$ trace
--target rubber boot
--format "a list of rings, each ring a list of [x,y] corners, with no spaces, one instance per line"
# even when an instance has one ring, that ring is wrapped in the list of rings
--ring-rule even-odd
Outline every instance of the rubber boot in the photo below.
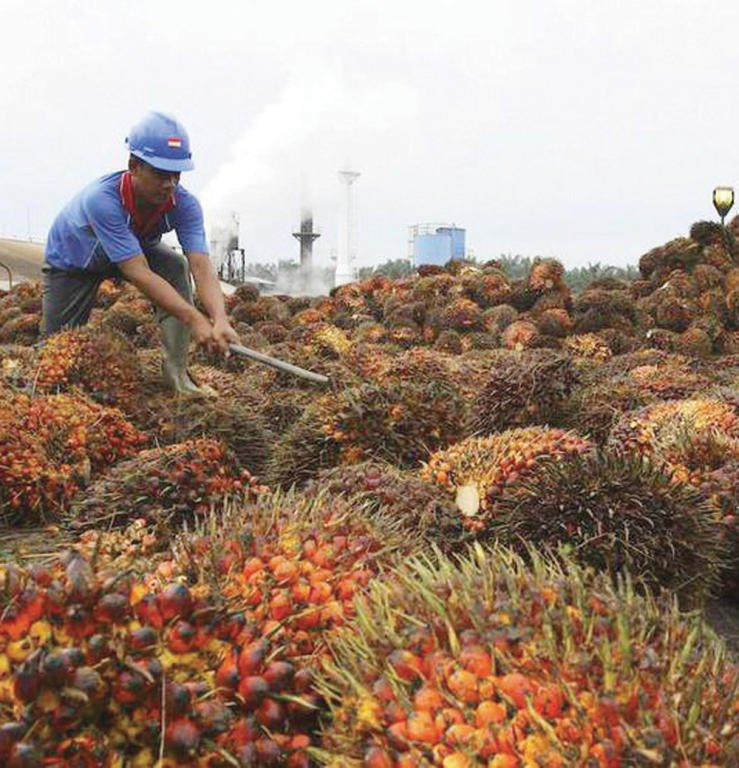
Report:
[[[176,392],[185,395],[204,396],[207,394],[193,382],[187,371],[187,362],[190,339],[190,331],[187,325],[173,316],[169,316],[160,321],[164,356],[162,371],[165,384]]]

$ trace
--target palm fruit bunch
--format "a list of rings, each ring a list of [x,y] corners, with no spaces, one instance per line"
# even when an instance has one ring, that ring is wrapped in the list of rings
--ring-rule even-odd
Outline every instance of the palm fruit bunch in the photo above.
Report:
[[[24,313],[12,318],[8,320],[0,326],[0,343],[7,344],[32,345],[38,340],[40,333],[41,316],[37,313]]]
[[[262,336],[271,344],[284,342],[288,337],[289,333],[288,329],[284,324],[268,321],[263,321],[255,324],[253,328],[254,332]]]
[[[40,314],[42,306],[42,287],[41,283],[22,282],[17,284],[0,298],[0,326],[8,320],[20,313]]]
[[[125,419],[119,410],[99,405],[79,393],[29,396],[0,389],[3,393],[4,407],[0,430],[0,507],[14,518],[27,522],[59,513],[68,505],[74,493],[84,486],[92,473],[97,473],[116,461],[133,455],[148,443],[148,438]]]
[[[0,690],[5,714],[0,743],[0,758],[5,765],[75,765],[187,766],[272,765],[307,768],[308,730],[315,718],[317,696],[302,698],[299,693],[309,685],[309,674],[276,657],[274,646],[241,611],[227,613],[203,585],[188,586],[180,579],[156,587],[88,560],[76,551],[51,565],[26,571],[10,567],[2,568],[3,606]],[[235,677],[238,687],[228,687]]]
[[[49,337],[40,351],[37,372],[37,385],[47,391],[62,390],[72,386],[79,386],[95,399],[107,404],[117,405],[126,410],[134,409],[137,399],[137,386],[142,373],[135,349],[131,343],[120,334],[91,327],[83,327],[60,332]]]
[[[533,308],[542,293],[530,287],[526,279],[521,278],[512,281],[510,285],[510,290],[507,302],[519,312],[527,312]]]
[[[411,290],[412,301],[423,302],[430,310],[449,301],[462,293],[463,288],[457,279],[446,271],[442,270],[438,273],[422,275],[419,269],[419,277],[414,283]]]
[[[335,314],[364,315],[372,315],[371,308],[366,296],[363,284],[359,283],[352,283],[336,288],[332,293],[333,306]]]
[[[536,315],[536,324],[538,329],[542,335],[551,337],[560,338],[567,336],[573,328],[573,321],[565,309],[561,308],[549,308],[542,311]]]
[[[318,404],[323,412],[323,432],[342,447],[342,463],[355,463],[371,456],[405,467],[416,466],[423,457],[459,438],[465,414],[465,403],[448,365],[435,353],[425,350],[413,350],[404,354],[380,358],[373,373],[369,374],[367,381],[322,399]]]
[[[700,244],[690,238],[678,237],[661,246],[656,247],[640,257],[638,267],[643,277],[652,283],[653,289],[659,287],[673,270],[678,269],[690,270],[701,261],[707,261],[701,258],[703,249]]]
[[[301,342],[309,354],[324,357],[338,359],[347,353],[351,347],[351,342],[342,330],[328,323],[323,322],[313,324],[307,328],[301,338]]]
[[[160,332],[153,305],[135,289],[125,283],[120,290],[119,298],[110,306],[106,308],[99,320],[100,329],[118,332],[135,343],[138,348],[155,346],[159,343]]]
[[[713,507],[701,492],[690,484],[679,482],[660,466],[643,457],[616,451],[576,459],[565,464],[546,463],[521,480],[511,493],[503,493],[496,503],[496,514],[490,532],[501,541],[515,545],[522,542],[538,547],[569,547],[581,562],[607,572],[614,578],[626,570],[649,586],[669,588],[689,603],[702,601],[717,584],[726,558],[725,531]]]
[[[211,504],[227,496],[245,493],[252,495],[263,491],[249,471],[240,466],[234,455],[219,441],[208,438],[196,438],[181,443],[141,451],[135,457],[119,462],[104,476],[89,485],[85,492],[74,499],[69,515],[71,524],[77,528],[122,525],[142,517],[159,527],[165,539],[173,524],[181,520],[194,519],[205,514]]]
[[[488,437],[469,437],[447,449],[434,453],[421,469],[421,478],[436,483],[456,495],[456,504],[464,518],[464,525],[473,530],[483,530],[491,518],[496,518],[498,499],[510,487],[514,496],[519,482],[540,463],[545,461],[564,462],[593,450],[593,445],[573,432],[542,427],[514,428]]]
[[[564,566],[531,554],[531,566],[501,547],[488,552],[478,547],[456,562],[439,555],[411,559],[384,580],[372,582],[368,595],[358,603],[356,619],[330,641],[332,656],[324,662],[319,687],[333,714],[323,733],[318,762],[331,768],[475,768],[599,766],[613,768],[630,765],[732,765],[736,755],[738,669],[727,659],[723,645],[695,614],[681,614],[673,604],[635,595],[630,582],[617,585],[568,561]]]
[[[455,355],[463,354],[464,346],[462,338],[459,333],[453,330],[443,330],[437,337],[433,344],[433,348],[442,352]]]
[[[564,268],[562,264],[555,259],[547,258],[537,258],[532,266],[528,276],[528,285],[532,290],[542,292],[554,290],[567,290],[563,280],[564,274]]]
[[[487,377],[475,401],[472,411],[473,431],[486,434],[511,427],[537,423],[556,424],[560,418],[561,408],[580,378],[578,372],[570,356],[549,350],[531,350],[523,352],[511,352],[499,355],[492,363]]]
[[[155,435],[159,444],[170,444],[183,442],[190,439],[204,437],[215,439],[224,444],[233,454],[239,463],[255,475],[261,474],[269,456],[274,437],[267,427],[265,418],[256,411],[254,398],[243,400],[223,397],[213,398],[188,398],[167,396],[149,399],[137,416],[137,424],[148,427],[147,431]]]
[[[319,470],[335,466],[341,462],[341,445],[324,431],[325,413],[321,403],[311,403],[307,393],[304,402],[295,401],[301,412],[294,414],[287,424],[283,424],[284,430],[274,445],[264,472],[264,480],[270,487],[287,489],[293,486],[302,486],[317,474]]]
[[[627,290],[617,287],[613,289],[608,289],[604,287],[588,287],[575,298],[573,311],[574,329],[576,333],[591,333],[600,331],[607,328],[616,328],[627,334],[633,334],[638,318],[638,311],[636,303]]]
[[[712,383],[710,378],[703,374],[696,372],[678,360],[664,364],[642,365],[631,368],[626,375],[627,380],[634,383],[641,392],[665,400],[689,397],[707,389]]]
[[[337,467],[319,472],[315,479],[310,481],[303,492],[306,497],[313,497],[324,493],[331,497],[341,495],[349,498],[361,505],[368,516],[383,515],[403,532],[432,541],[443,549],[458,547],[464,533],[455,506],[444,490],[408,472],[403,472],[392,465],[370,460],[354,465]]]
[[[429,318],[429,324],[435,327],[437,331],[449,329],[459,332],[479,331],[483,329],[483,314],[481,308],[472,300],[458,296],[432,313],[433,319]]]
[[[520,320],[515,320],[502,331],[501,338],[503,346],[507,349],[518,351],[534,348],[540,345],[541,336],[537,327],[533,321],[524,319]]]
[[[357,343],[362,344],[366,343],[371,344],[377,344],[386,341],[387,331],[385,326],[380,323],[369,321],[356,326],[352,334],[352,340]]]
[[[261,296],[254,301],[237,303],[232,309],[230,316],[234,321],[240,321],[252,324],[262,321],[284,322],[289,320],[291,316],[291,312],[286,303],[277,297]]]
[[[483,324],[488,332],[497,336],[501,334],[507,327],[516,321],[519,315],[516,309],[509,304],[501,304],[485,310],[483,314]]]
[[[659,402],[625,415],[621,421],[614,426],[611,436],[611,442],[614,447],[631,452],[637,452],[643,455],[651,455],[659,444],[664,446],[666,441],[674,443],[675,437],[680,434],[695,435],[709,431],[715,431],[734,439],[739,438],[739,415],[735,406],[719,399],[705,398],[690,399]]]
[[[596,334],[589,333],[585,334],[578,334],[570,336],[563,342],[563,350],[567,352],[575,358],[581,358],[598,362],[604,362],[612,358],[613,354],[609,346]]]

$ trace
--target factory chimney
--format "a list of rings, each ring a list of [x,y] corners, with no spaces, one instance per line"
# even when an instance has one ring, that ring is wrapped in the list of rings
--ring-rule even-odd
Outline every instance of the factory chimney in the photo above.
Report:
[[[319,233],[313,231],[313,219],[312,212],[304,207],[301,212],[301,216],[300,231],[291,233],[300,243],[300,261],[301,271],[306,275],[310,274],[312,267],[312,246],[314,241],[321,236]]]
[[[340,181],[346,185],[346,204],[345,231],[340,239],[336,263],[335,286],[343,285],[354,281],[355,277],[352,263],[355,259],[354,228],[354,203],[353,184],[361,174],[355,171],[343,170],[338,173]]]

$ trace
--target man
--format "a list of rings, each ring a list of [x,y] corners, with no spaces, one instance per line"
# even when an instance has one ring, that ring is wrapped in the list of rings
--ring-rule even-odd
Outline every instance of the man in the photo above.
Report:
[[[160,324],[165,357],[163,367],[165,382],[176,391],[185,394],[201,393],[187,372],[187,356],[191,336],[197,344],[228,353],[228,343],[240,341],[228,321],[218,279],[208,257],[201,206],[195,197],[179,185],[180,173],[194,168],[187,131],[173,116],[151,111],[133,128],[126,140],[130,154],[127,171],[106,175],[89,184],[65,206],[52,225],[45,250],[42,334],[46,335],[87,323],[100,283],[108,277],[122,277],[135,286],[154,303]],[[160,242],[162,234],[174,230],[185,256]],[[199,297],[208,315],[201,314],[193,305],[190,272],[194,278]]]

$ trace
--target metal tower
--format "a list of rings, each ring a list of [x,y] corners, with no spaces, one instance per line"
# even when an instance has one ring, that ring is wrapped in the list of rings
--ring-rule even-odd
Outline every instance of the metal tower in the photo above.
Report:
[[[339,180],[346,185],[346,213],[344,237],[340,238],[336,264],[335,285],[339,286],[351,282],[355,279],[352,263],[355,257],[354,248],[354,203],[353,184],[361,174],[355,171],[347,170],[338,171]]]
[[[310,271],[312,267],[312,246],[314,241],[321,236],[319,233],[313,231],[313,219],[312,212],[304,208],[301,212],[301,218],[300,231],[291,233],[300,243],[300,262],[301,268],[306,271]]]

